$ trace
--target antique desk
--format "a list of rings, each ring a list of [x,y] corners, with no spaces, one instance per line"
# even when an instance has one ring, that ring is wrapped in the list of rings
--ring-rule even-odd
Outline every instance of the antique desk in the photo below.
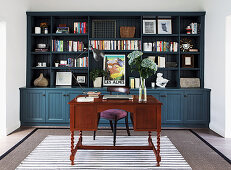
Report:
[[[147,102],[143,102],[139,103],[138,100],[138,96],[134,96],[134,100],[103,100],[101,95],[100,98],[94,99],[94,102],[77,102],[76,98],[69,102],[70,106],[70,120],[71,142],[71,154],[70,156],[71,164],[74,165],[74,158],[76,153],[78,149],[104,150],[153,150],[155,154],[157,162],[157,166],[159,166],[161,161],[160,152],[160,143],[161,121],[161,107],[162,103],[152,96],[147,96]],[[135,131],[148,131],[148,144],[150,145],[144,146],[90,146],[82,145],[82,131],[96,131],[98,126],[99,113],[108,109],[122,109],[127,111],[131,113],[131,119],[133,123],[133,127]],[[157,147],[155,148],[151,138],[151,131],[157,131]],[[79,131],[79,139],[75,147],[74,145],[74,131]]]

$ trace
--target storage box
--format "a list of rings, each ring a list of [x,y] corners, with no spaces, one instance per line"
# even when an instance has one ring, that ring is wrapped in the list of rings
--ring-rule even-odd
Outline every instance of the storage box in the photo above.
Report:
[[[200,79],[198,78],[180,78],[180,84],[181,88],[199,88],[200,86]]]

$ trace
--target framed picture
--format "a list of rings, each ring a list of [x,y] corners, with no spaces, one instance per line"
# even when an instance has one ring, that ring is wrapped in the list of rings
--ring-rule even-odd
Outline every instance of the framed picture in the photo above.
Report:
[[[156,20],[143,20],[143,34],[156,34]]]
[[[126,58],[124,54],[116,55],[118,54],[110,55],[106,55],[105,53],[104,60],[104,65],[103,69],[108,72],[108,75],[104,77],[103,78],[103,85],[106,86],[125,86],[125,66],[125,60]]]
[[[70,72],[56,72],[56,85],[68,85],[68,86],[72,85],[72,73]]]
[[[172,34],[172,23],[171,19],[158,19],[158,34]]]
[[[78,84],[79,82],[79,84],[83,86],[87,86],[87,82],[88,78],[87,77],[87,73],[77,73],[79,74],[75,74],[76,78],[78,82],[78,83],[77,83],[75,79],[72,80],[74,81],[73,84],[74,86],[78,86]]]
[[[185,68],[194,68],[194,55],[182,55],[182,67]]]

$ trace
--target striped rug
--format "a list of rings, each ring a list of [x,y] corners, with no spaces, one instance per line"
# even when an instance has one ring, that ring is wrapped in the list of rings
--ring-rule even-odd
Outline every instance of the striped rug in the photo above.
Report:
[[[149,150],[83,150],[78,150],[75,159],[75,165],[71,166],[69,158],[70,154],[70,136],[47,136],[22,162],[17,168],[18,170],[31,169],[29,170],[50,169],[111,169],[131,169],[129,170],[137,169],[141,170],[142,169],[176,169],[187,170],[192,169],[169,139],[168,137],[164,136],[161,137],[161,149],[160,153],[161,157],[160,167],[156,167],[156,160],[153,151]],[[148,145],[147,138],[146,136],[117,136],[117,140],[116,145],[120,146],[127,145]],[[83,145],[112,145],[112,136],[97,136],[95,142],[92,136],[83,136]],[[156,144],[156,137],[153,137],[153,143]],[[77,142],[77,135],[75,139]]]

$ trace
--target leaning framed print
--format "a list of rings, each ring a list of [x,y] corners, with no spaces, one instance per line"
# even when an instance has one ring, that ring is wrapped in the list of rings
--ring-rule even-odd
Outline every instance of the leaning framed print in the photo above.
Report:
[[[182,67],[185,68],[194,68],[194,55],[185,54],[187,55],[182,55]]]
[[[172,20],[170,19],[158,19],[158,34],[172,34]]]
[[[88,84],[87,85],[88,81],[87,83],[88,78],[87,77],[87,73],[77,73],[73,75],[77,78],[75,80],[74,78],[73,80],[73,86],[78,86],[78,83],[82,86],[87,86]],[[76,80],[77,79],[78,82],[76,82]]]
[[[72,85],[72,73],[70,72],[56,72],[56,85],[68,86]]]
[[[156,20],[143,20],[143,34],[156,34]]]
[[[124,54],[121,54],[107,55],[105,53],[103,66],[104,70],[109,74],[107,76],[103,77],[103,85],[106,86],[125,86],[125,66],[125,60],[126,58]]]

